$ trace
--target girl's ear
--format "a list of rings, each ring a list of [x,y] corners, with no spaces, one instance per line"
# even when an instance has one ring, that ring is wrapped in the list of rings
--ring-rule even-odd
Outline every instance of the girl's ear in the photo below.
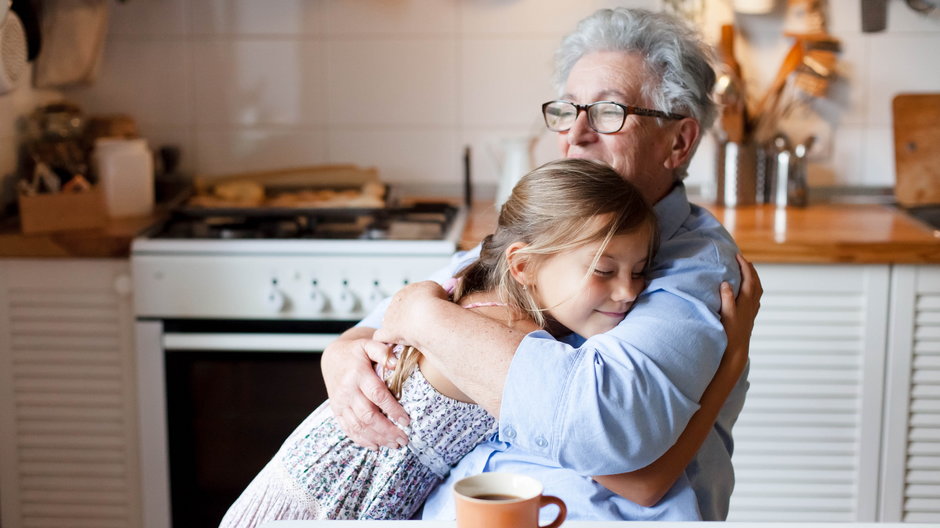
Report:
[[[506,249],[504,254],[508,264],[509,271],[514,280],[523,286],[527,285],[527,279],[525,271],[527,260],[524,255],[518,251],[528,246],[522,241],[510,244]]]

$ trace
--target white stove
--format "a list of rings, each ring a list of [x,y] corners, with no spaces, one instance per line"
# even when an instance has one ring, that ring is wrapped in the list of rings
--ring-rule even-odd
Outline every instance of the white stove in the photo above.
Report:
[[[406,283],[424,279],[447,264],[457,247],[466,221],[466,209],[442,204],[415,208],[373,211],[275,211],[273,216],[224,210],[210,217],[177,214],[166,223],[133,241],[131,255],[135,297],[144,527],[217,526],[222,514],[297,424],[327,397],[318,364],[322,350],[380,301]]]
[[[376,229],[361,227],[357,232],[366,234],[364,238],[249,238],[181,238],[165,234],[174,232],[172,226],[134,240],[131,251],[135,288],[135,307],[138,318],[189,318],[339,320],[358,320],[378,302],[409,282],[423,279],[446,264],[456,249],[466,221],[466,209],[439,204],[442,212],[422,213],[423,222],[391,222],[391,228],[380,230],[381,238],[372,238]]]

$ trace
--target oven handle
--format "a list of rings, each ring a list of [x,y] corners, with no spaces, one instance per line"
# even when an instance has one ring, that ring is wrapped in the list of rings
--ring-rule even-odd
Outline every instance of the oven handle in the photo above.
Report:
[[[182,350],[193,351],[221,351],[228,352],[232,351],[311,352],[321,353],[326,346],[338,338],[339,334],[232,333],[231,333],[163,333],[163,346],[166,351]]]

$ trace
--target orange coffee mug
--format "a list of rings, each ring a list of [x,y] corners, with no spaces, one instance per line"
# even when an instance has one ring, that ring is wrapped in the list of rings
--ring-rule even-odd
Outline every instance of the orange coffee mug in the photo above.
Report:
[[[558,528],[566,518],[567,509],[565,504],[559,497],[542,495],[543,487],[539,481],[527,476],[509,473],[491,472],[460,479],[454,486],[457,523],[457,528]],[[557,516],[551,523],[542,526],[538,525],[540,508],[554,503],[559,509]]]

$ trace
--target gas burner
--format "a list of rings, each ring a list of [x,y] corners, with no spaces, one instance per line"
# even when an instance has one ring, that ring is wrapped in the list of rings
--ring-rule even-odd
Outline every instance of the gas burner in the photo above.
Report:
[[[308,210],[275,209],[242,211],[226,209],[218,211],[207,210],[197,211],[183,209],[175,211],[161,227],[148,237],[152,239],[193,240],[280,240],[303,239],[344,240],[440,240],[445,237],[459,210],[456,206],[446,203],[433,202],[404,207],[358,210],[334,210],[330,209]]]

